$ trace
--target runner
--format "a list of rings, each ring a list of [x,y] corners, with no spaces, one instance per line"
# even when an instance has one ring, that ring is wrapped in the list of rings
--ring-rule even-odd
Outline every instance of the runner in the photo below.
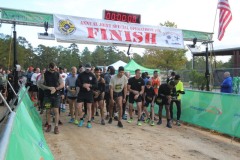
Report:
[[[110,96],[110,89],[109,85],[111,77],[115,74],[115,70],[114,67],[110,66],[109,66],[107,70],[107,72],[104,76],[105,86],[105,94],[104,98],[106,102],[106,112],[107,110],[106,120],[110,119],[109,118],[109,112]]]
[[[92,120],[94,120],[94,112],[95,108],[97,111],[98,107],[100,108],[101,120],[101,124],[104,125],[105,125],[104,116],[104,106],[103,102],[104,96],[105,87],[105,83],[104,79],[100,76],[101,74],[100,70],[99,68],[95,68],[95,75],[98,82],[98,88],[94,89],[93,94],[94,92],[94,102],[92,108]]]
[[[163,104],[165,107],[166,111],[167,123],[166,127],[171,128],[172,128],[170,121],[170,111],[171,95],[172,90],[175,86],[175,82],[173,81],[171,81],[167,84],[161,84],[158,91],[158,94],[156,102],[159,106],[159,120],[157,124],[160,125],[162,124],[162,114]]]
[[[118,70],[118,74],[112,77],[110,81],[110,100],[111,98],[110,105],[110,118],[108,123],[110,124],[112,123],[112,119],[113,113],[112,115],[114,103],[116,103],[116,108],[117,106],[119,110],[118,113],[118,127],[123,127],[121,120],[122,118],[122,104],[126,102],[127,88],[127,82],[128,82],[127,78],[124,74],[124,67],[120,66]],[[123,92],[124,90],[124,94]]]
[[[68,76],[66,80],[66,84],[65,84],[67,91],[67,97],[68,99],[70,112],[71,118],[69,122],[69,123],[73,123],[77,125],[79,123],[77,119],[79,112],[77,108],[76,102],[78,91],[77,93],[76,84],[77,76],[79,76],[75,73],[77,73],[77,68],[73,66],[71,69],[71,75]],[[75,119],[74,116],[74,106],[75,108]]]
[[[149,80],[146,84],[144,91],[144,95],[143,97],[144,101],[144,105],[143,109],[147,117],[147,120],[146,118],[145,123],[149,123],[149,121],[151,126],[152,126],[156,125],[154,123],[154,109],[155,95],[156,97],[153,87],[152,88],[151,83]],[[150,121],[149,112],[148,114],[147,108],[149,105],[150,104],[151,106],[151,123]]]
[[[158,95],[158,90],[161,83],[160,78],[158,74],[158,71],[154,71],[154,73],[153,77],[151,77],[149,81],[151,81],[151,83],[153,87],[155,94]]]
[[[78,125],[80,127],[82,127],[84,123],[82,112],[83,103],[86,102],[87,104],[87,109],[88,119],[87,128],[92,128],[91,119],[91,108],[93,101],[93,89],[97,88],[97,80],[95,76],[91,71],[91,66],[90,64],[86,64],[85,68],[86,70],[78,75],[77,81],[76,82],[76,86],[80,88],[77,99],[77,105],[80,112],[80,121]]]
[[[141,77],[141,73],[140,69],[136,69],[138,70],[135,70],[135,76],[129,79],[128,84],[128,89],[130,93],[129,96],[129,108],[130,120],[129,118],[128,123],[131,123],[133,120],[132,112],[133,110],[133,103],[135,102],[137,103],[138,113],[138,120],[137,125],[139,126],[143,125],[141,123],[142,103],[142,98],[144,91],[144,81]]]
[[[48,125],[46,131],[46,132],[50,132],[51,130],[50,110],[52,108],[53,108],[55,115],[55,124],[54,133],[57,134],[59,133],[58,125],[59,119],[59,111],[60,99],[60,95],[59,90],[63,88],[64,86],[63,80],[62,79],[59,73],[55,71],[56,67],[55,63],[51,62],[49,65],[49,70],[45,72],[44,76],[41,76],[40,83],[39,81],[39,85],[44,91],[44,106],[46,107],[47,111],[47,119]]]
[[[180,120],[181,114],[181,94],[185,94],[183,86],[183,84],[180,79],[180,76],[179,75],[175,75],[175,83],[176,85],[174,90],[176,91],[174,95],[175,98],[172,98],[172,100],[170,106],[170,114],[172,122],[173,120],[173,105],[174,101],[177,107],[177,119],[176,124],[177,126],[181,126]]]
[[[64,89],[63,87],[60,92],[61,93],[61,97],[60,110],[63,112],[67,111],[66,110],[65,104],[66,100],[66,97],[65,94],[66,96],[65,92],[66,94],[65,87],[66,78],[69,76],[65,73],[64,72],[64,68],[60,67],[59,68],[59,72],[61,77],[62,77],[64,85]]]

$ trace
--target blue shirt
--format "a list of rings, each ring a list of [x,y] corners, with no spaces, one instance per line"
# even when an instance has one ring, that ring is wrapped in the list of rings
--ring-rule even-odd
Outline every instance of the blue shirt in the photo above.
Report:
[[[221,92],[224,93],[232,93],[232,78],[230,77],[226,77],[222,83],[221,86]]]

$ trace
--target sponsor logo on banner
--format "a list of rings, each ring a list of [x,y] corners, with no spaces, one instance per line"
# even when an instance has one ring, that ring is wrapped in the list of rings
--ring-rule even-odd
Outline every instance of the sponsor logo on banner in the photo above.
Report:
[[[164,33],[165,37],[165,40],[166,44],[179,45],[181,45],[180,40],[180,36],[174,32],[168,32]]]
[[[65,35],[69,35],[73,34],[76,30],[76,28],[72,21],[71,21],[67,19],[65,20],[59,20],[58,26],[58,30],[63,34]]]
[[[214,106],[210,106],[207,108],[206,109],[201,107],[191,106],[190,107],[191,109],[196,110],[202,112],[206,112],[217,115],[221,115],[222,114],[222,110],[221,109]]]
[[[236,113],[235,115],[234,113],[234,117],[236,117],[240,118],[240,113]]]

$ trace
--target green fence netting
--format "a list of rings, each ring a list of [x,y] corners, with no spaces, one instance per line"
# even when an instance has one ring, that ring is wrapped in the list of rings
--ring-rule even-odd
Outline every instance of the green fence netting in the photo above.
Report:
[[[5,157],[6,160],[17,160],[15,159],[24,160],[50,160],[54,159],[54,158],[45,140],[42,130],[42,122],[40,117],[35,107],[33,107],[33,104],[27,94],[25,94],[23,99],[16,111],[16,116],[14,120],[13,125],[12,131],[10,137],[8,148]],[[22,88],[20,92],[20,96],[18,97],[22,97],[25,90],[25,88]]]
[[[240,137],[240,95],[209,92],[205,92],[190,90],[186,90],[186,94],[182,95],[182,106],[181,121],[185,122],[213,130],[236,137]],[[174,102],[173,111],[173,116],[176,120],[176,107]],[[155,114],[158,114],[159,109],[158,105],[155,104],[154,108]],[[162,112],[163,116],[167,115],[164,107]],[[137,104],[134,104],[135,109]],[[148,107],[149,112],[151,107]]]
[[[185,95],[182,98],[182,111],[181,120],[192,124],[213,130],[236,137],[240,137],[240,95],[231,94],[227,94],[208,92],[201,92],[197,91],[187,90]],[[176,115],[176,107],[174,107],[174,115]]]

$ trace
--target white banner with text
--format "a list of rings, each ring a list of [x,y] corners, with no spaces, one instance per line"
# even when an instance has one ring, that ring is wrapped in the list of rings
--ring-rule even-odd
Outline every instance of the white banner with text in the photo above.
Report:
[[[92,44],[109,45],[126,46],[130,44],[134,47],[147,48],[161,48],[184,49],[183,35],[182,30],[178,29],[159,26],[152,26],[137,24],[121,22],[105,20],[79,17],[62,15],[54,15],[54,34],[58,42],[64,42],[75,43]]]

